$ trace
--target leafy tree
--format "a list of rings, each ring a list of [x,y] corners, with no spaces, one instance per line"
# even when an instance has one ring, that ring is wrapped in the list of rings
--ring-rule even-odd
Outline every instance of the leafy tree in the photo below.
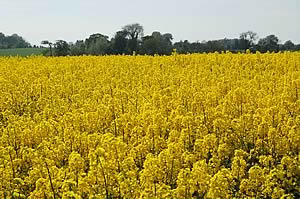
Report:
[[[190,44],[190,48],[192,53],[196,53],[205,52],[206,50],[206,42],[204,43],[196,42],[194,42]]]
[[[190,42],[187,40],[183,41],[181,41],[174,43],[174,48],[178,51],[176,52],[185,54],[186,53],[190,53],[191,51],[190,46],[191,48]]]
[[[120,54],[127,53],[127,49],[125,48],[127,48],[128,40],[126,37],[127,37],[127,32],[123,30],[124,31],[120,31],[116,32],[115,36],[112,40],[112,50],[114,54]]]
[[[262,52],[265,52],[269,51],[274,52],[278,52],[279,48],[279,43],[278,45],[279,39],[274,35],[270,35],[264,38],[260,39],[257,46],[258,46],[258,50]]]
[[[8,36],[6,39],[8,40],[9,46],[7,47],[12,48],[29,48],[30,46],[31,45],[27,42],[20,36],[16,34],[12,34],[14,35]]]
[[[1,32],[0,33],[0,41],[4,39],[5,38],[5,34]]]
[[[207,45],[207,50],[208,52],[223,51],[225,50],[223,41],[221,40],[215,40],[211,41],[208,41],[206,45]]]
[[[9,36],[6,36],[2,33],[0,33],[0,48],[28,48],[32,46],[27,42],[20,36],[16,34],[13,34]]]
[[[182,41],[174,43],[174,48],[176,48],[177,52],[180,53],[192,53],[209,52],[213,52],[217,51],[220,52],[226,50],[226,47],[225,40],[214,40],[202,42],[201,43],[197,42],[190,43],[187,39],[183,43]]]
[[[6,43],[5,38],[6,38],[4,34],[1,32],[0,33],[0,49],[5,48],[6,47]]]
[[[75,55],[76,56],[85,54],[85,44],[83,40],[77,40],[76,43],[70,46],[70,51],[71,55]]]
[[[146,36],[142,38],[142,44],[141,53],[143,54],[147,54],[151,55],[158,54],[159,48],[159,41],[155,38],[152,36]]]
[[[106,54],[110,45],[110,43],[108,39],[109,37],[105,35],[103,35],[99,33],[95,34],[93,34],[85,41],[86,51],[88,54],[97,55],[102,55]]]
[[[70,49],[69,45],[66,41],[62,40],[57,40],[55,44],[54,45],[54,51],[56,56],[65,56],[70,54]]]
[[[172,43],[173,37],[174,36],[170,33],[166,33],[161,36],[162,48],[163,48],[162,50],[164,54],[171,54],[171,53],[173,49]]]
[[[295,44],[290,40],[286,41],[283,45],[284,47],[284,51],[285,50],[293,51],[295,48]]]
[[[171,54],[173,46],[172,45],[172,41],[173,37],[172,34],[168,33],[162,35],[160,32],[153,32],[151,36],[146,36],[142,38],[142,47],[141,52],[147,54],[152,54],[150,55],[157,54],[161,54],[159,55],[166,54]]]
[[[241,40],[236,38],[234,39],[229,39],[225,38],[223,41],[223,43],[225,50],[234,51],[240,50],[241,42]]]

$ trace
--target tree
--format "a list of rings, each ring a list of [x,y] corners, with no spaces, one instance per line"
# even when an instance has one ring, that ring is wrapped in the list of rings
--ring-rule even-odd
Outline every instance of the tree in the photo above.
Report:
[[[138,39],[142,37],[144,33],[144,31],[143,26],[137,23],[133,23],[135,24],[130,24],[123,27],[122,30],[127,33],[128,38],[129,36],[128,48],[130,53],[132,53],[138,49]]]
[[[146,36],[142,38],[142,42],[141,53],[143,54],[147,54],[151,55],[158,54],[159,52],[159,40],[156,38],[152,36]]]
[[[240,41],[242,40],[238,39],[229,39],[225,38],[221,41],[223,41],[224,49],[227,50],[235,52],[234,51],[240,50],[240,45],[241,47],[240,43],[241,43]]]
[[[172,41],[173,37],[172,34],[168,33],[162,34],[160,32],[154,31],[151,36],[146,36],[142,38],[142,40],[141,53],[155,55],[153,54],[158,54],[162,55],[167,54],[171,54],[173,46],[172,45]]]
[[[125,26],[122,28],[123,30],[124,31],[129,35],[130,39],[138,39],[138,38],[143,36],[143,32],[144,32],[143,26],[139,25],[141,24],[135,23],[134,24],[130,24]]]
[[[6,37],[5,36],[1,31],[0,33],[0,49],[1,49],[6,47],[5,40]]]
[[[66,41],[62,40],[57,40],[55,44],[54,45],[55,55],[58,56],[64,56],[69,55],[70,51],[70,49],[69,45]]]
[[[85,44],[83,40],[77,40],[76,43],[70,46],[70,51],[71,55],[75,55],[76,56],[85,54],[86,50],[85,52]]]
[[[5,34],[1,32],[0,33],[0,41],[1,41],[5,38]]]
[[[45,40],[40,43],[43,45],[48,45],[49,46],[50,56],[53,56],[53,52],[52,47],[53,49],[53,43],[48,41],[49,40]]]
[[[223,40],[211,40],[213,41],[208,41],[206,44],[207,48],[206,46],[208,52],[214,52],[219,51],[217,52],[223,51],[225,50],[224,45],[224,44]]]
[[[2,33],[0,33],[0,48],[4,48],[2,49],[9,48],[28,48],[32,46],[27,42],[20,36],[16,34],[13,34],[9,36],[6,36]]]
[[[170,33],[166,33],[161,36],[162,48],[163,48],[162,50],[164,54],[171,54],[173,49],[173,43],[172,45],[173,35]]]
[[[7,37],[7,38],[10,42],[9,43],[10,46],[8,47],[13,48],[28,48],[32,46],[27,42],[26,43],[25,39],[17,34],[12,34],[12,35]]]
[[[120,31],[116,32],[115,36],[112,40],[112,50],[114,54],[121,54],[125,53],[126,55],[127,51],[126,53],[126,48],[128,43],[128,39],[126,38],[127,36],[127,32],[123,30],[124,31]]]
[[[245,50],[249,49],[255,45],[255,42],[258,38],[257,33],[256,33],[252,31],[246,31],[248,32],[244,32],[240,34],[241,46],[241,48]]]
[[[278,52],[279,48],[279,43],[278,45],[279,40],[278,37],[272,34],[273,35],[268,35],[267,37],[260,39],[257,45],[258,50],[261,52],[271,51],[272,52]]]
[[[86,52],[89,54],[96,55],[101,55],[106,54],[110,45],[110,43],[108,39],[109,37],[105,35],[98,33],[96,34],[94,34],[90,35],[88,39],[86,39],[85,44],[86,48]]]
[[[182,54],[189,53],[191,52],[191,45],[189,41],[187,40],[183,41],[181,41],[174,43],[174,47],[178,53],[184,53]]]
[[[287,41],[283,44],[284,50],[288,50],[291,51],[295,50],[295,44],[290,40]]]

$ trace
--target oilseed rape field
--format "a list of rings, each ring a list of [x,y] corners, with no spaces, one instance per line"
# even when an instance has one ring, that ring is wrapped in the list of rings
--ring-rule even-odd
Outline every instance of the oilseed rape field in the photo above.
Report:
[[[195,54],[181,55],[174,53],[170,56],[110,56],[50,57],[35,56],[27,57],[0,57],[0,198],[175,198],[300,198],[300,52],[270,53],[263,54],[257,53],[234,54],[228,53]]]

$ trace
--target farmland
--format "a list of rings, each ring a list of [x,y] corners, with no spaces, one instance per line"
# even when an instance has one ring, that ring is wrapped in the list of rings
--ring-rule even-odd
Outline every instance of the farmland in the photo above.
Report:
[[[24,56],[37,55],[41,55],[45,49],[39,48],[16,48],[12,49],[0,49],[0,56]]]
[[[282,198],[300,198],[300,53],[282,53],[250,54],[214,53],[181,55],[174,53],[170,56],[92,56],[70,57],[0,57],[0,198],[180,198]]]

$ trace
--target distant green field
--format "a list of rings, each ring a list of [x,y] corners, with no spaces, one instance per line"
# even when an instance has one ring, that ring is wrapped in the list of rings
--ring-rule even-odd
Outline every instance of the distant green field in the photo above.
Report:
[[[45,49],[41,48],[17,48],[15,49],[0,49],[0,56],[24,56],[37,55],[41,55],[42,53]]]

